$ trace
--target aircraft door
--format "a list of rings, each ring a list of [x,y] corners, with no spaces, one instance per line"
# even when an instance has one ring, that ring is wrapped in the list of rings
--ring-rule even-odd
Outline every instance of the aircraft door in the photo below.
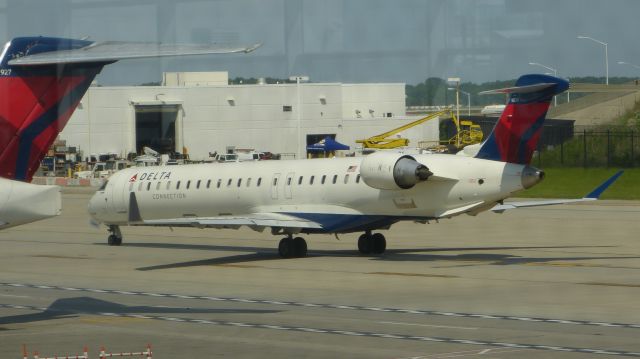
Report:
[[[292,197],[292,187],[294,180],[295,176],[295,172],[291,172],[287,174],[286,179],[284,184],[285,192],[285,198],[287,199],[291,199]]]
[[[280,180],[281,173],[277,173],[273,175],[273,176],[271,184],[271,198],[275,200],[276,199],[278,199],[278,187]]]
[[[116,176],[119,178],[114,178],[110,183],[111,190],[109,190],[111,197],[111,210],[119,214],[126,213],[128,210],[128,187],[126,183],[123,183],[126,177],[122,176]]]

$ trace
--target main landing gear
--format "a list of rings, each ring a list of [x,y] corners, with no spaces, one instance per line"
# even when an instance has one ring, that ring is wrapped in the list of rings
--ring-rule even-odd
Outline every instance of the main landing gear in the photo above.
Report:
[[[380,233],[376,233],[372,234],[369,230],[367,232],[361,235],[358,240],[358,248],[361,254],[381,254],[385,252],[386,248],[386,240],[384,236]]]
[[[278,248],[279,253],[282,258],[286,258],[305,257],[307,254],[307,244],[303,237],[293,237],[290,235],[280,240]]]
[[[118,225],[108,225],[108,230],[110,234],[108,238],[107,242],[109,246],[120,246],[122,243],[122,234]]]

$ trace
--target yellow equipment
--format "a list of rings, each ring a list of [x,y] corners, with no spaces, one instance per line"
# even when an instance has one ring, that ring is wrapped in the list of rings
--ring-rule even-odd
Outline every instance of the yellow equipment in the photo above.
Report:
[[[364,139],[356,140],[356,143],[361,143],[364,149],[389,149],[408,146],[409,140],[405,138],[390,138],[390,137],[410,128],[421,124],[427,121],[447,115],[452,119],[456,127],[456,135],[447,141],[440,141],[439,144],[448,144],[453,145],[457,148],[461,148],[467,145],[481,142],[483,137],[480,126],[468,120],[459,121],[451,109],[447,109],[442,111],[436,112],[417,120],[381,134]]]

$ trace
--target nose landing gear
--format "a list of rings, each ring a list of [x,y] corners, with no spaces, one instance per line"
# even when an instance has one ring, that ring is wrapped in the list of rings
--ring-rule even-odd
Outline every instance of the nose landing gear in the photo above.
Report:
[[[290,234],[289,236],[284,238],[280,240],[278,248],[278,252],[282,258],[286,258],[305,257],[307,254],[307,244],[303,237],[297,237],[293,238]]]
[[[109,246],[120,246],[122,243],[122,234],[118,225],[108,225],[108,230],[110,234],[108,238],[107,242]]]
[[[376,233],[372,234],[369,230],[367,232],[361,235],[358,240],[358,249],[361,254],[381,254],[385,252],[386,248],[386,240],[384,236],[380,233]]]

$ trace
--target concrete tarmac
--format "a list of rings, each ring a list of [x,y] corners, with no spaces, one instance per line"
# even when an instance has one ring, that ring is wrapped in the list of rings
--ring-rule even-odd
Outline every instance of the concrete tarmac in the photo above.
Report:
[[[85,344],[94,358],[102,345],[113,352],[142,351],[151,343],[155,358],[216,357],[251,358],[259,357],[438,358],[471,357],[494,358],[575,358],[640,357],[640,202],[615,201],[513,210],[502,214],[484,213],[474,217],[464,216],[429,224],[401,223],[384,232],[388,242],[387,253],[378,257],[361,256],[356,249],[357,234],[335,236],[308,235],[309,258],[280,260],[276,250],[279,238],[267,232],[179,228],[123,228],[124,240],[122,247],[106,246],[107,229],[90,227],[86,207],[90,192],[67,189],[63,197],[63,216],[0,232],[0,358],[22,358],[21,344],[43,356],[80,354]]]

